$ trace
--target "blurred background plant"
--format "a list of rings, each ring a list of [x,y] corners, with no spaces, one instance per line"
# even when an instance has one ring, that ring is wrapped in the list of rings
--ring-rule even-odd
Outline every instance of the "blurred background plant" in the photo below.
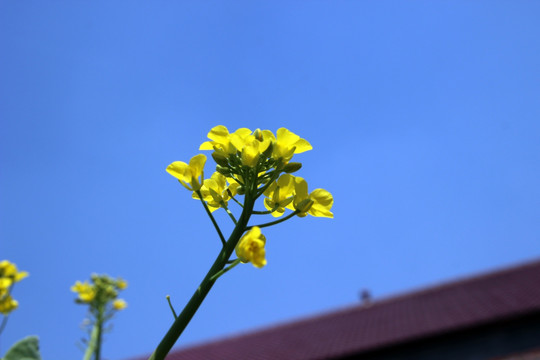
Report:
[[[24,271],[18,271],[17,266],[6,259],[0,262],[0,312],[3,318],[0,324],[0,334],[2,333],[7,323],[8,317],[9,314],[18,307],[18,302],[11,295],[15,284],[28,276],[28,273]]]
[[[118,297],[119,292],[127,288],[127,282],[119,277],[115,279],[105,275],[92,274],[90,281],[86,281],[82,282],[78,281],[71,287],[72,291],[79,295],[75,300],[76,304],[88,305],[89,316],[83,323],[84,327],[89,330],[89,339],[84,341],[86,348],[83,359],[86,360],[100,360],[103,336],[103,333],[111,329],[107,322],[113,318],[117,311],[125,309],[127,305],[126,301]]]

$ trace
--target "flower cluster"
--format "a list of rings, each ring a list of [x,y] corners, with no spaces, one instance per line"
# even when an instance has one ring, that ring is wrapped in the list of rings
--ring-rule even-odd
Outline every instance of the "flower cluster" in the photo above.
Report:
[[[307,182],[302,178],[291,175],[302,167],[301,163],[291,161],[294,155],[313,149],[309,142],[285,128],[278,129],[275,135],[269,130],[251,130],[243,127],[231,133],[225,126],[220,125],[211,129],[207,136],[210,140],[202,143],[199,150],[213,150],[211,155],[217,164],[215,172],[206,180],[204,176],[204,168],[207,158],[202,154],[195,155],[188,163],[177,161],[170,164],[166,171],[179,180],[181,184],[193,193],[193,198],[202,200],[209,213],[223,207],[237,224],[228,208],[230,200],[236,201],[245,211],[245,206],[235,197],[243,195],[253,201],[264,195],[264,205],[266,211],[247,209],[254,214],[270,214],[274,217],[281,217],[288,210],[292,211],[284,220],[295,215],[302,217],[308,215],[332,218],[333,196],[327,191],[319,188],[309,193]],[[264,248],[265,240],[258,227],[249,227],[250,231],[241,238],[236,247],[237,255],[242,262],[250,262],[258,268],[266,264]]]
[[[78,297],[75,301],[80,304],[89,304],[91,313],[98,311],[109,310],[121,310],[127,307],[127,303],[122,299],[118,298],[119,291],[123,290],[127,288],[127,282],[120,278],[114,279],[106,275],[91,274],[91,283],[87,281],[82,282],[78,281],[71,287],[71,291],[77,293]]]
[[[7,315],[18,307],[18,302],[12,298],[11,293],[14,284],[18,282],[28,276],[28,273],[24,271],[18,271],[16,265],[6,260],[2,260],[4,261],[0,261],[0,311],[3,315]]]

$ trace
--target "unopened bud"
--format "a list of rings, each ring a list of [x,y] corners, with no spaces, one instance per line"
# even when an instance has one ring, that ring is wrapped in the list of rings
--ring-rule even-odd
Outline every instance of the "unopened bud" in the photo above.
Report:
[[[245,190],[243,186],[239,186],[236,190],[237,194],[239,195],[243,195],[245,194]]]
[[[214,151],[211,155],[214,160],[217,164],[225,167],[228,166],[228,161],[227,157],[224,156],[215,152]]]
[[[263,153],[263,157],[267,158],[270,157],[273,151],[273,143],[270,143],[268,147]]]
[[[284,166],[283,171],[287,173],[292,173],[298,171],[302,166],[302,164],[298,162],[290,162]]]
[[[253,134],[253,135],[257,140],[262,142],[263,140],[263,135],[260,129],[256,129]]]
[[[224,167],[219,165],[216,166],[216,171],[221,174],[225,176],[230,176],[230,169],[228,167]]]

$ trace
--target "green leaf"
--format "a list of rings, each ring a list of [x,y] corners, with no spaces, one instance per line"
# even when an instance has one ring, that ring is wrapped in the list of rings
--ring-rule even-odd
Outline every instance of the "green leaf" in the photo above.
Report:
[[[2,360],[42,360],[39,352],[38,337],[34,336],[29,336],[19,341],[12,346],[7,352],[5,356]]]

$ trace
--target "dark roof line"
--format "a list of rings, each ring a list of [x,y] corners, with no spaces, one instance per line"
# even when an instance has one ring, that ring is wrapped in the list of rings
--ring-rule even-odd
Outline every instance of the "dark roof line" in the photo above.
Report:
[[[336,357],[340,355],[367,352],[407,342],[501,321],[528,313],[540,313],[540,259],[528,263],[460,279],[410,292],[373,301],[368,305],[361,304],[344,308],[339,310],[232,336],[174,351],[168,356],[169,360],[192,360],[207,359],[234,360],[239,359],[262,360],[270,359],[307,360]]]

